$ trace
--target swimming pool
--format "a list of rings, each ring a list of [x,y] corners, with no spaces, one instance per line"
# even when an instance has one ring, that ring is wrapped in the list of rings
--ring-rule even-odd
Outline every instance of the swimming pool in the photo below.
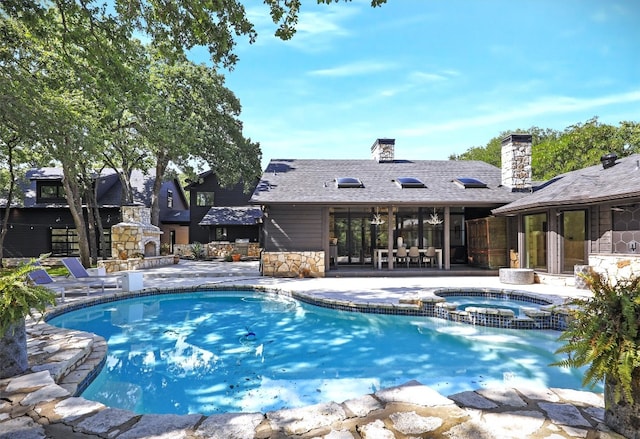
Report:
[[[108,341],[108,353],[103,370],[81,395],[86,398],[139,413],[177,413],[263,412],[330,401],[342,401],[413,380],[429,385],[444,395],[485,387],[508,386],[562,387],[581,389],[581,371],[547,366],[555,359],[557,331],[506,330],[465,325],[434,318],[356,313],[321,308],[278,295],[240,291],[217,291],[146,296],[90,306],[48,320],[53,325],[98,333]]]

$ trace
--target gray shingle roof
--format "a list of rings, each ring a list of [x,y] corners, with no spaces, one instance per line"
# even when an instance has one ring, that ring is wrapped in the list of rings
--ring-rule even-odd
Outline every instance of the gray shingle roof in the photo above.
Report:
[[[618,160],[615,166],[605,169],[600,164],[560,175],[550,180],[537,188],[535,192],[512,203],[494,210],[494,214],[510,214],[537,208],[556,207],[588,204],[592,204],[606,201],[623,201],[627,199],[640,197],[640,171],[639,166],[640,154],[635,154]]]
[[[372,159],[364,160],[271,160],[249,202],[256,204],[366,204],[414,204],[484,206],[499,206],[518,199],[524,195],[501,186],[501,169],[480,161],[422,160],[396,160],[392,162],[380,163]],[[336,188],[335,179],[341,177],[358,177],[363,182],[364,188]],[[473,177],[486,183],[488,188],[473,188],[465,189],[453,181],[459,177]],[[426,184],[426,188],[401,188],[394,180],[402,177],[416,177]]]
[[[198,224],[202,226],[223,225],[227,226],[232,225],[253,225],[257,224],[262,216],[262,211],[260,208],[251,206],[243,206],[241,207],[212,207]]]

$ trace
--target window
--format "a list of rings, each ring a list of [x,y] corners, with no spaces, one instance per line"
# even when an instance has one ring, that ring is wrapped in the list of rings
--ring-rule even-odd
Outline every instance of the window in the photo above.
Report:
[[[54,256],[79,256],[79,251],[78,236],[75,229],[71,228],[51,228],[50,242],[51,254]],[[100,254],[110,258],[111,254],[111,233],[110,229],[104,229],[104,243],[105,247],[104,252],[99,248]],[[98,240],[97,245],[100,246],[100,241]]]
[[[38,202],[54,202],[65,201],[65,195],[63,185],[59,182],[38,182]]]
[[[61,228],[53,228],[51,231],[51,252],[53,256],[75,256],[79,255],[78,237],[75,229]]]
[[[213,206],[214,204],[214,192],[198,192],[196,195],[196,205],[202,207],[209,206]]]
[[[423,188],[427,187],[425,185],[420,179],[412,177],[400,177],[395,180],[395,181],[400,187],[405,188]]]
[[[173,208],[173,194],[172,190],[167,190],[167,208]]]
[[[336,183],[338,188],[360,188],[364,187],[364,186],[360,179],[352,177],[341,177],[336,179]]]
[[[465,177],[459,177],[454,180],[456,183],[466,189],[467,188],[486,188],[487,184],[475,178]]]

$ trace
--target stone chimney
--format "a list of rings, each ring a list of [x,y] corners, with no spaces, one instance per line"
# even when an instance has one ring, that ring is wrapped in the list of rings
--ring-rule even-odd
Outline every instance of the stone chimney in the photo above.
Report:
[[[532,136],[529,134],[511,134],[503,138],[501,153],[502,185],[509,188],[514,192],[529,192],[532,188],[532,169],[531,165],[532,147]]]
[[[379,138],[374,143],[371,148],[372,158],[380,163],[387,162],[394,162],[394,153],[395,139]]]

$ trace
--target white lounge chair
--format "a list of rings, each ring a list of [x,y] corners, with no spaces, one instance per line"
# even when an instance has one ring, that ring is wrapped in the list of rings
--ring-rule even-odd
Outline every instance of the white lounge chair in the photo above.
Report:
[[[65,290],[64,286],[56,285],[54,279],[50,276],[46,270],[42,268],[39,268],[28,273],[27,272],[27,276],[31,282],[36,285],[45,287],[48,289],[61,296],[61,301],[64,302],[65,298]]]
[[[78,258],[65,258],[61,260],[73,278],[83,282],[86,282],[90,288],[101,288],[103,293],[105,288],[122,288],[122,280],[121,276],[98,276],[90,275],[82,264]]]

